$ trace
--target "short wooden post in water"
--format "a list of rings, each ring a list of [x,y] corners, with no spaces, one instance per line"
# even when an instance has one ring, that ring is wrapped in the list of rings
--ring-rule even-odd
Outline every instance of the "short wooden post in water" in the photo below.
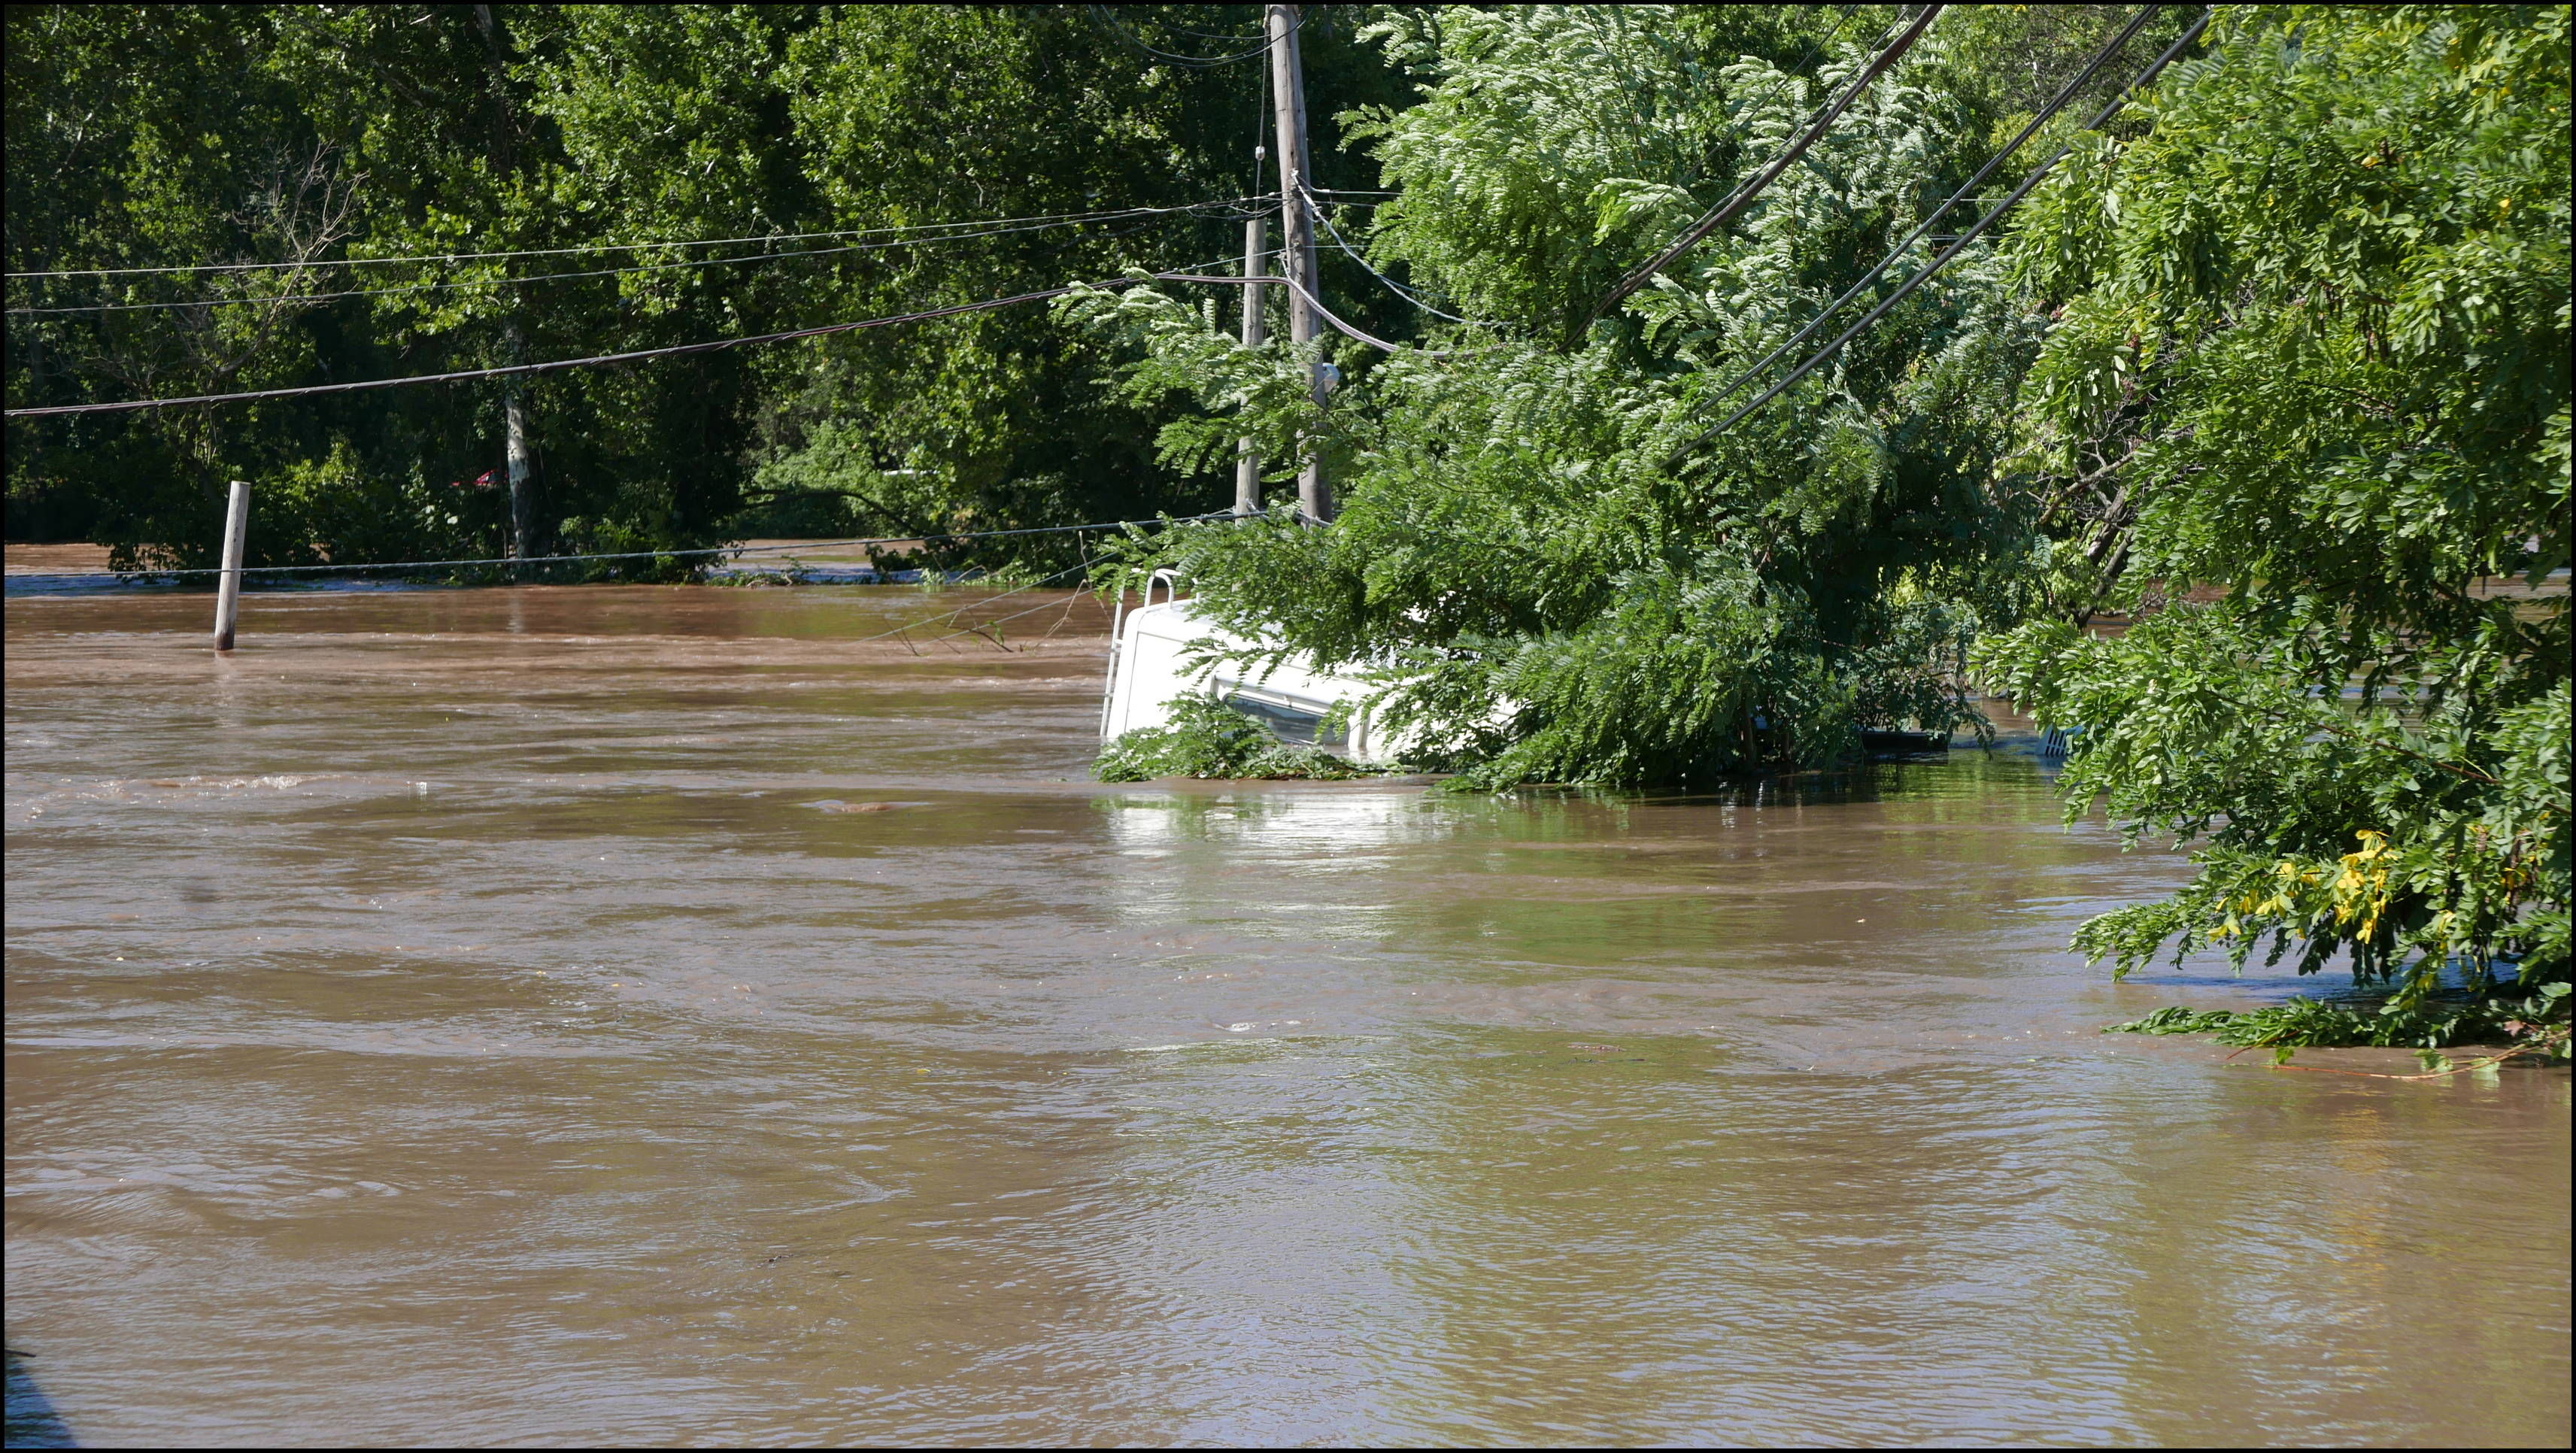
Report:
[[[220,575],[213,648],[220,653],[234,649],[250,487],[247,481],[231,481]]]

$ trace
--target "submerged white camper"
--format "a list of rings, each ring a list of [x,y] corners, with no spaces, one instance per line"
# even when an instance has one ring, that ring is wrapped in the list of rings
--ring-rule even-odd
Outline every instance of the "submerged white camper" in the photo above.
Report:
[[[1369,682],[1314,670],[1296,658],[1268,669],[1219,660],[1192,670],[1185,660],[1193,643],[1211,640],[1224,649],[1251,644],[1195,619],[1189,601],[1177,599],[1169,573],[1158,570],[1148,582],[1141,607],[1121,613],[1114,624],[1101,731],[1104,743],[1130,730],[1166,725],[1173,701],[1209,693],[1260,723],[1285,742],[1313,745],[1365,763],[1391,763],[1397,746],[1379,731],[1364,703],[1373,688]],[[1346,729],[1322,730],[1324,719],[1338,707],[1348,705]]]

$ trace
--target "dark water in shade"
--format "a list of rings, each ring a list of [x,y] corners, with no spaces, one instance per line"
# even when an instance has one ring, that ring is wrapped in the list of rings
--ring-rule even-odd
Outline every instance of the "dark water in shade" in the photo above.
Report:
[[[1102,644],[1095,606],[1028,594],[978,607],[1013,642],[857,639],[979,598],[880,591],[628,589],[251,598],[234,660],[204,651],[205,597],[7,603],[7,1342],[77,1438],[96,1443],[1354,1442],[2557,1443],[2569,1440],[2569,1078],[2531,1069],[2417,1084],[2226,1064],[2208,1045],[2093,1032],[2162,1003],[2234,1004],[2287,992],[2280,979],[2106,982],[2062,949],[2072,924],[2178,876],[2091,826],[2068,832],[2029,760],[1975,755],[1732,802],[1444,798],[1415,786],[1105,787],[1087,782]],[[2301,1063],[2402,1070],[2405,1057],[2365,1052]]]

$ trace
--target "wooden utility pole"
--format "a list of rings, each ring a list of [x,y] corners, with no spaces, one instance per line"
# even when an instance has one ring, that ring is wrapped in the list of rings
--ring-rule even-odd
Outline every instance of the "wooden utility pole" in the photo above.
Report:
[[[214,648],[218,653],[234,650],[250,488],[247,481],[233,480],[230,485],[214,631]]]
[[[1239,517],[1258,513],[1262,507],[1260,464],[1254,450],[1254,440],[1248,436],[1240,440],[1234,512]],[[1243,288],[1243,312],[1240,337],[1245,348],[1259,347],[1266,339],[1261,284],[1248,281]],[[1265,275],[1264,256],[1266,252],[1266,217],[1258,212],[1247,220],[1243,269],[1247,279]]]
[[[1290,286],[1291,341],[1302,348],[1314,340],[1319,330],[1312,299],[1316,296],[1317,266],[1314,228],[1305,195],[1309,164],[1299,45],[1300,6],[1275,4],[1267,6],[1267,25],[1272,69],[1283,220],[1283,257]],[[1302,517],[1309,523],[1327,523],[1333,516],[1332,491],[1319,454],[1310,452],[1299,475],[1299,504]],[[1329,391],[1325,367],[1319,362],[1312,371],[1310,387],[1314,401],[1321,407]]]

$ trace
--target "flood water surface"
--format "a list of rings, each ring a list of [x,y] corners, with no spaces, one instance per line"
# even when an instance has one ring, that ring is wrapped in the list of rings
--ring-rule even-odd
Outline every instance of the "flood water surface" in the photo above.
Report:
[[[250,597],[234,658],[206,651],[204,596],[7,603],[8,1344],[78,1438],[101,1443],[1357,1442],[2566,1443],[2569,1422],[2569,1078],[2533,1069],[2415,1082],[2260,1068],[2202,1043],[2096,1033],[2163,1003],[2244,1004],[2292,987],[2200,969],[2113,986],[2064,950],[2075,923],[2178,881],[2177,861],[2072,828],[2030,758],[1980,755],[1697,800],[1457,796],[1410,784],[1092,784],[1103,616],[1067,596],[639,588]],[[2299,1063],[2392,1072],[2406,1057],[2349,1053]]]

